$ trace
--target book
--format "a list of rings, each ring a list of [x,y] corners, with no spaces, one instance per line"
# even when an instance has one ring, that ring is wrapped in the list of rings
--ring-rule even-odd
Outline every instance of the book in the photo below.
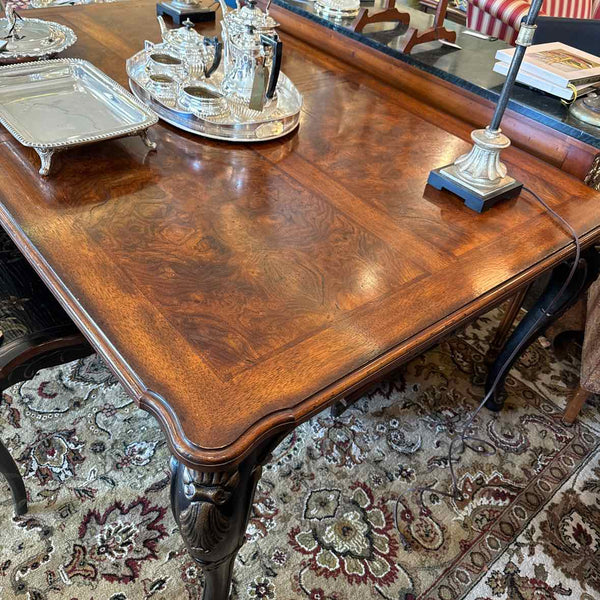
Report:
[[[541,78],[562,88],[566,88],[570,83],[576,86],[588,84],[600,81],[600,58],[593,55],[571,47],[559,42],[554,42],[543,44],[536,44],[527,48],[520,70]],[[496,60],[505,63],[510,63],[516,48],[498,50],[496,54]]]
[[[542,78],[525,71],[521,69],[517,76],[517,82],[569,101],[574,100],[574,93],[572,87],[562,87],[555,84]],[[577,91],[577,97],[581,97],[591,91],[600,87],[600,82],[597,82],[574,86]],[[502,75],[506,76],[510,65],[503,62],[497,62],[494,66],[493,70]]]

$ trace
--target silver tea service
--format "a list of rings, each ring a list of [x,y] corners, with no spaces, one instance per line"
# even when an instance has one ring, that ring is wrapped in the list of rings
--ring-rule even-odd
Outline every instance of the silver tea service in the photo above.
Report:
[[[127,72],[134,95],[155,111],[161,119],[185,130],[216,139],[244,142],[278,138],[287,134],[298,125],[303,98],[291,81],[281,72],[282,44],[277,33],[278,25],[268,13],[257,6],[255,0],[247,0],[245,4],[230,11],[221,0],[223,13],[221,32],[222,42],[215,38],[205,38],[194,30],[190,22],[179,28],[167,29],[163,20],[159,18],[162,42],[155,45],[147,41],[146,48],[127,60]],[[149,74],[160,72],[170,77],[169,66],[155,66],[157,53],[181,59],[184,69],[184,76],[176,77],[178,90],[175,101],[165,99],[164,89],[168,82],[150,81]]]

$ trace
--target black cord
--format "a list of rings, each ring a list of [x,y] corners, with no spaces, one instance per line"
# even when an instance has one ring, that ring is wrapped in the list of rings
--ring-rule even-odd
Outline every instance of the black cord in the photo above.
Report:
[[[566,220],[553,209],[534,191],[524,186],[523,190],[532,195],[554,220],[558,222],[569,234],[573,239],[576,249],[574,262],[563,285],[543,312],[532,324],[530,328],[512,352],[498,373],[489,390],[476,408],[467,420],[463,428],[451,440],[447,457],[452,483],[450,492],[437,489],[436,485],[410,488],[396,499],[394,514],[395,525],[398,530],[398,511],[401,500],[408,494],[412,492],[421,492],[421,499],[424,493],[429,492],[459,501],[463,499],[459,490],[457,477],[454,468],[454,463],[459,462],[465,450],[469,449],[476,453],[488,456],[494,455],[496,451],[495,445],[488,441],[468,434],[474,421],[489,399],[493,396],[505,370],[517,356],[530,336],[536,329],[543,318],[552,316],[554,308],[564,294],[571,282],[579,265],[581,256],[581,243],[575,230]]]

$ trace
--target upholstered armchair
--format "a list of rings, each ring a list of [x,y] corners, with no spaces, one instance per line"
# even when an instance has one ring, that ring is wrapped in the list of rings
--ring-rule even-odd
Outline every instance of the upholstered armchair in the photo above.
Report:
[[[531,3],[525,0],[468,0],[467,13],[467,27],[485,34],[499,38],[513,44],[517,36],[521,21],[528,11]],[[600,18],[600,0],[544,0],[541,13],[546,16],[577,18]]]
[[[582,362],[580,386],[571,396],[564,414],[564,423],[569,424],[574,422],[585,403],[592,394],[600,395],[600,279],[589,288],[587,303],[587,315],[585,321],[585,330],[582,355]]]

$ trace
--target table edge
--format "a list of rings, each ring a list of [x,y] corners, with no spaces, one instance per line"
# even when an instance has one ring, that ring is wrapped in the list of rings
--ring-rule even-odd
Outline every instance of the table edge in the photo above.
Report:
[[[170,449],[175,458],[190,467],[206,470],[219,470],[233,468],[268,439],[289,431],[333,404],[342,397],[383,376],[428,348],[460,326],[471,321],[509,297],[520,288],[574,253],[574,244],[567,242],[549,256],[468,304],[457,309],[452,314],[399,343],[361,367],[351,372],[290,408],[274,411],[260,418],[242,433],[236,441],[217,449],[202,448],[188,439],[178,417],[166,399],[146,386],[64,285],[58,276],[33,245],[0,201],[0,222],[11,238],[93,347],[100,355],[140,408],[153,415],[160,424]],[[582,246],[588,246],[600,237],[600,225],[580,237]]]

